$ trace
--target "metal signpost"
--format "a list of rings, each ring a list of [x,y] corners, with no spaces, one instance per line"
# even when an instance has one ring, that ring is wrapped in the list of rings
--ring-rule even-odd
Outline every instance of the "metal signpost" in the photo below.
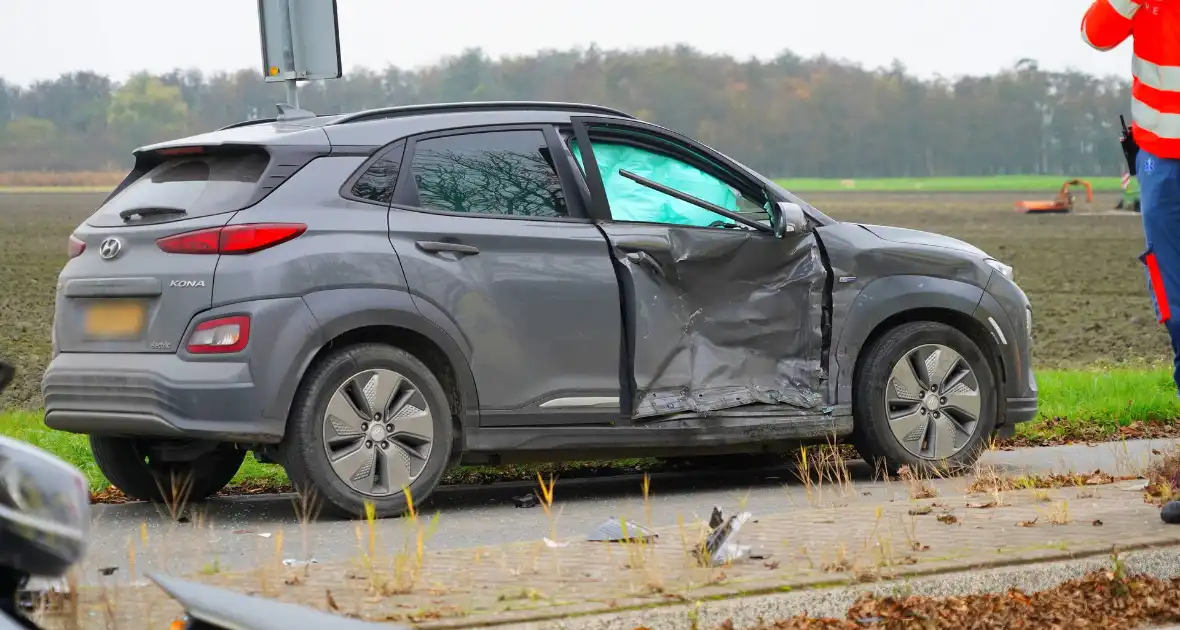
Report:
[[[287,107],[280,106],[280,119],[301,118],[315,115],[299,109],[297,85],[301,81],[339,78],[343,75],[339,45],[339,30],[336,0],[258,0],[259,21],[262,49],[264,82],[285,82],[287,91]]]

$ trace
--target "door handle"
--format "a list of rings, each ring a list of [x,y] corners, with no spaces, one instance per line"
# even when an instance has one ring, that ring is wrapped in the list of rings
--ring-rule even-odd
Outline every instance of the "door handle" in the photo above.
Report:
[[[428,241],[416,241],[416,246],[421,250],[425,252],[434,253],[448,252],[467,255],[475,255],[480,253],[479,248],[471,245],[450,242]]]
[[[637,266],[646,268],[661,279],[666,279],[666,275],[663,268],[657,260],[646,252],[634,252],[626,254],[626,259]]]

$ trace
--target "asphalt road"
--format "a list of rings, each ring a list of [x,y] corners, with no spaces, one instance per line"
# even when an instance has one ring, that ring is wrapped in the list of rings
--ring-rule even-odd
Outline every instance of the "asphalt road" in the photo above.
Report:
[[[93,505],[90,544],[80,577],[86,583],[98,583],[101,567],[121,567],[113,579],[126,580],[129,565],[128,542],[133,540],[139,548],[141,524],[146,527],[149,544],[136,552],[136,573],[162,569],[175,573],[197,571],[215,559],[223,571],[253,567],[259,557],[273,557],[278,531],[283,530],[283,557],[302,558],[305,538],[312,558],[324,562],[358,557],[357,522],[325,518],[301,526],[289,494],[212,500],[200,505],[188,523],[174,523],[162,507],[147,504]],[[863,462],[849,462],[854,490],[842,493],[827,483],[822,497],[808,498],[807,492],[790,469],[656,474],[651,477],[651,523],[657,526],[708,519],[712,506],[719,505],[728,515],[743,505],[755,515],[782,512],[801,507],[858,501],[878,502],[908,498],[904,486],[872,481],[872,471]],[[536,484],[508,483],[491,485],[440,488],[422,512],[439,514],[440,526],[427,545],[431,548],[474,547],[537,539],[549,535],[550,524],[541,508],[516,509],[512,497],[530,493]],[[1010,473],[1089,472],[1099,469],[1114,474],[1134,474],[1152,459],[1152,450],[1180,444],[1180,440],[1145,440],[1120,443],[996,451],[985,454],[983,462]],[[600,521],[616,515],[642,522],[645,517],[639,476],[558,481],[555,494],[559,537],[582,537]],[[378,535],[389,544],[403,540],[405,523],[399,518],[378,522]],[[963,493],[966,478],[936,480],[941,494]]]

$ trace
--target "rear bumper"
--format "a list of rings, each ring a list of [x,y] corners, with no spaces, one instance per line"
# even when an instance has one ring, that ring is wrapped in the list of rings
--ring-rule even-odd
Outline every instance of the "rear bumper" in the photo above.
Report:
[[[62,353],[56,357],[45,372],[42,389],[46,410],[44,423],[51,428],[76,433],[144,437],[183,438],[238,442],[277,442],[282,436],[272,423],[261,421],[263,397],[259,395],[247,363],[209,362],[188,362],[175,355]]]
[[[42,392],[46,408],[45,422],[51,428],[83,434],[182,438],[244,443],[278,443],[284,432],[288,411],[302,374],[322,342],[315,319],[300,297],[243,302],[215,308],[200,314],[205,318],[245,313],[252,317],[249,347],[237,354],[196,356],[182,350],[175,354],[153,353],[57,353],[42,377]]]

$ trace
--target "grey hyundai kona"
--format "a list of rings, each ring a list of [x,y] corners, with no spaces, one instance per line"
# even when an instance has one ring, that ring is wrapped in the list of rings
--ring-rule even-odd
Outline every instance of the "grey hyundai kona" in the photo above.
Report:
[[[42,380],[48,427],[88,435],[97,464],[112,483],[137,500],[161,500],[168,477],[185,479],[192,501],[215,494],[231,480],[247,453],[284,467],[295,485],[313,489],[336,511],[357,515],[369,501],[383,517],[404,511],[406,490],[423,499],[455,465],[637,456],[680,457],[781,451],[808,442],[837,439],[852,443],[868,462],[889,467],[961,469],[975,462],[988,439],[1036,416],[1037,390],[1030,362],[1032,310],[1008,266],[965,242],[927,232],[836,221],[767,178],[700,142],[616,110],[592,105],[537,102],[488,102],[409,106],[321,116],[297,110],[139,149],[128,176],[69,238],[69,257],[57,284],[52,360]]]

